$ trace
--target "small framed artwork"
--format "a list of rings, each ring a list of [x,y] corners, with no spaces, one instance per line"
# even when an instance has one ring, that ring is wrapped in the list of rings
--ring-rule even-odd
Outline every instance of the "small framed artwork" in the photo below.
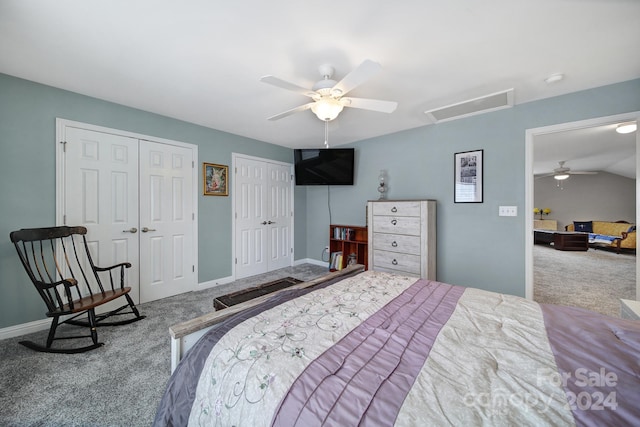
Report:
[[[474,151],[460,152],[454,154],[454,182],[455,186],[454,191],[454,203],[483,203],[483,150],[476,150]]]
[[[224,165],[208,163],[203,163],[203,194],[209,196],[228,196],[228,166]]]

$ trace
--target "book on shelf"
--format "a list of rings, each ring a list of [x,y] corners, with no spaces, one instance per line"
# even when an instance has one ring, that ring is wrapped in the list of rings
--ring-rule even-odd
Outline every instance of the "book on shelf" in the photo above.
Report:
[[[339,240],[353,240],[355,236],[355,230],[351,228],[345,227],[334,227],[333,234],[333,238]]]
[[[342,253],[341,251],[331,252],[330,262],[329,266],[331,270],[341,270],[342,268]]]

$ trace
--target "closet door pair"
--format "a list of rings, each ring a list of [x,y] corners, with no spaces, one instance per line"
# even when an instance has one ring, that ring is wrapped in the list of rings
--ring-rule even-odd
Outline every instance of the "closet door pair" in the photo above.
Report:
[[[195,162],[193,148],[174,145],[64,124],[59,132],[63,135],[62,184],[62,223],[68,225],[81,225],[87,227],[92,255],[97,266],[111,265],[121,262],[131,262],[132,268],[127,270],[128,285],[133,288],[131,294],[138,304],[193,290],[197,282],[194,253],[195,231],[195,208],[193,198]]]

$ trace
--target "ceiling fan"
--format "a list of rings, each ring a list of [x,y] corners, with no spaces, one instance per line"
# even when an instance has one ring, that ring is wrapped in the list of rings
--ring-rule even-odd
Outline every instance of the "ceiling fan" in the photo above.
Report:
[[[388,113],[392,113],[397,108],[397,102],[361,98],[345,97],[346,94],[367,80],[382,69],[380,64],[370,60],[366,60],[339,82],[332,79],[334,68],[329,65],[323,65],[318,68],[323,79],[314,84],[310,90],[270,75],[262,77],[260,81],[285,89],[290,90],[311,98],[313,101],[287,111],[280,113],[268,118],[273,121],[286,117],[295,113],[311,109],[320,120],[327,122],[335,119],[344,107],[356,108]]]
[[[565,161],[559,161],[559,167],[555,169],[552,173],[544,174],[536,177],[536,179],[551,176],[555,179],[560,181],[569,178],[570,175],[591,175],[599,173],[595,171],[571,171],[569,167],[564,167]]]

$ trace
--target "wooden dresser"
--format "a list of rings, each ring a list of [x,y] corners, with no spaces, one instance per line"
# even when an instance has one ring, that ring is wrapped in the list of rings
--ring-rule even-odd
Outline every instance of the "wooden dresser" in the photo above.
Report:
[[[369,201],[367,210],[368,222],[368,239],[369,243],[368,260],[369,269],[413,275],[432,280],[436,280],[436,200],[400,200],[394,201],[386,200],[384,201]]]

